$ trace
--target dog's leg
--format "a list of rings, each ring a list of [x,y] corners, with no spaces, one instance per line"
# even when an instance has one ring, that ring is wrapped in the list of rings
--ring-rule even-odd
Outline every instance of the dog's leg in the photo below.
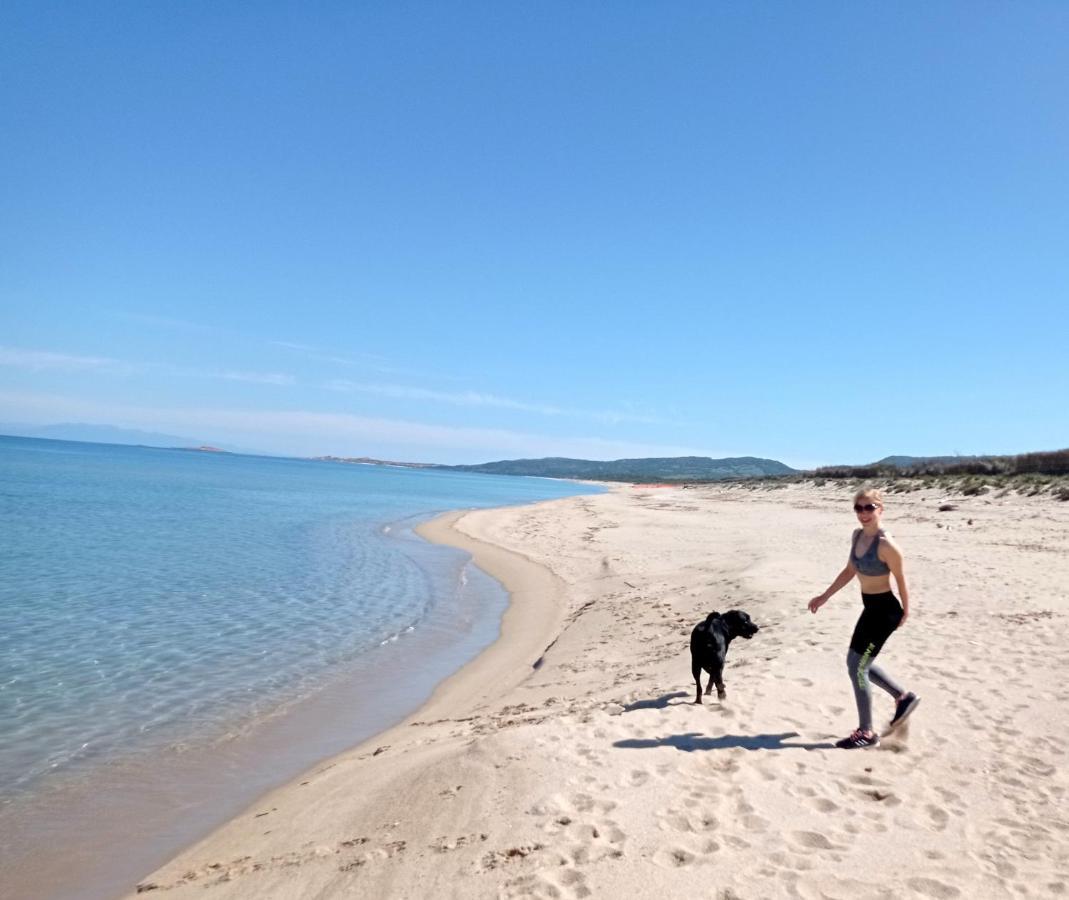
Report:
[[[701,677],[702,671],[700,663],[693,661],[692,664],[692,674],[694,678],[696,686],[696,698],[694,702],[696,704],[702,704],[702,696]]]
[[[714,682],[717,689],[717,695],[719,700],[723,700],[727,696],[722,678],[722,667],[711,670],[706,690],[706,694],[711,693]]]

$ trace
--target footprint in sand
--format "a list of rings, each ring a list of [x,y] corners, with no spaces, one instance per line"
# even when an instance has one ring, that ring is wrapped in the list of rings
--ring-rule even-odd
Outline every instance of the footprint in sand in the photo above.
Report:
[[[817,832],[805,831],[794,831],[790,836],[793,842],[804,849],[813,850],[815,849],[826,850],[838,849],[825,835]]]
[[[1028,775],[1046,778],[1055,774],[1057,770],[1056,767],[1052,766],[1041,760],[1033,757],[1021,756],[1020,759],[1022,772]]]
[[[716,816],[707,809],[692,815],[670,808],[658,814],[663,829],[686,833],[708,833],[719,829],[720,823]]]
[[[888,807],[894,807],[900,805],[902,801],[894,792],[885,788],[878,788],[874,787],[860,790],[859,793],[861,797],[881,804]]]
[[[489,835],[485,833],[463,835],[453,838],[449,838],[445,836],[437,838],[435,842],[428,847],[433,850],[439,853],[445,853],[473,844],[488,840]]]
[[[688,815],[677,810],[669,808],[659,815],[660,823],[662,829],[689,833],[695,830]]]
[[[559,898],[583,898],[591,896],[591,891],[585,884],[585,877],[574,869],[564,869],[558,872],[522,876],[506,882],[502,889],[500,896],[507,898],[551,898],[555,900]]]
[[[566,817],[561,817],[545,828],[552,833],[554,828],[557,835],[566,840],[561,849],[564,855],[561,865],[570,864],[577,866],[582,866],[608,859],[618,859],[624,856],[623,846],[627,835],[611,820],[579,822],[574,822]]]
[[[803,871],[808,871],[814,868],[814,863],[807,857],[801,854],[794,854],[783,851],[775,851],[769,855],[768,859],[781,870],[785,870],[798,872]]]
[[[640,787],[644,785],[650,780],[651,776],[647,770],[634,770],[624,779],[627,786],[633,787]]]
[[[660,849],[653,857],[655,863],[666,868],[679,868],[691,865],[698,859],[695,854],[681,847]]]
[[[726,835],[723,840],[729,846],[736,850],[746,850],[750,849],[752,845],[746,840],[735,835]]]
[[[940,786],[934,786],[934,789],[948,805],[957,806],[961,806],[961,799],[959,795]]]
[[[574,808],[580,812],[588,812],[593,810],[595,803],[594,798],[586,794],[577,794],[572,796],[572,804]]]
[[[929,803],[925,809],[932,827],[937,831],[944,831],[949,820],[949,814],[942,808]]]
[[[962,892],[957,888],[934,879],[919,877],[908,879],[906,883],[908,887],[922,896],[943,900],[960,896]]]
[[[748,831],[759,833],[767,831],[771,823],[767,820],[760,816],[755,814],[750,814],[742,817],[741,822]]]

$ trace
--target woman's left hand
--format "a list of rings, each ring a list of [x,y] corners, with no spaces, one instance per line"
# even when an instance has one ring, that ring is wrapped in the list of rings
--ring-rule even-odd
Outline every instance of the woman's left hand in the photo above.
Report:
[[[903,610],[903,614],[896,628],[901,628],[906,622],[909,616],[909,610]]]

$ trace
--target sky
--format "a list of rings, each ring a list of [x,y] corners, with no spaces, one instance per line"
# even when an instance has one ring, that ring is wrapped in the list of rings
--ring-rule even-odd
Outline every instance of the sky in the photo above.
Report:
[[[284,455],[338,455],[453,464],[530,457],[761,456],[802,468],[907,455],[1010,453],[1069,447],[1069,366],[1064,362],[1069,317],[1069,3],[424,2],[420,3],[4,2],[0,15],[0,423],[89,422],[152,430]]]

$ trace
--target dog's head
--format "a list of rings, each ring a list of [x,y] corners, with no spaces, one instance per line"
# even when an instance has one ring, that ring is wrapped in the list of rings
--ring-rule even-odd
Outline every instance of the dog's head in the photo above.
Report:
[[[747,613],[739,610],[730,610],[722,615],[722,619],[727,627],[729,633],[732,637],[736,637],[740,636],[749,640],[760,628],[753,622]]]

